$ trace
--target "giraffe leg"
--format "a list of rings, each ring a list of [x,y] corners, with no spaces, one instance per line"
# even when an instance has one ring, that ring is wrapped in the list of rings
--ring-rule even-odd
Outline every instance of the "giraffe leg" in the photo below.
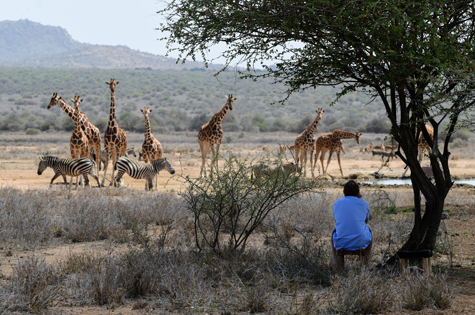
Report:
[[[310,153],[309,151],[310,157],[310,165],[312,177],[313,178],[315,177],[314,173],[313,160],[313,148],[314,147],[310,148]]]
[[[116,150],[113,150],[112,161],[112,171],[111,178],[112,178],[111,182],[109,186],[112,186],[117,187],[117,181],[114,175],[115,175],[115,170],[114,170],[117,160],[116,154],[113,153],[115,153],[114,151]]]
[[[102,181],[101,186],[104,187],[104,182],[105,184],[106,177],[109,161],[110,147],[105,147],[105,154],[104,171],[104,175]]]
[[[325,174],[324,162],[324,158],[326,151],[327,150],[322,150],[320,154],[320,160],[322,167],[322,174]]]
[[[340,159],[340,151],[337,151],[336,153],[339,166],[342,177],[343,175]]]
[[[303,165],[302,166],[304,171],[303,174],[304,178],[306,177],[306,173],[307,159],[307,153],[305,148],[303,149],[302,150],[302,156],[301,160]]]
[[[299,156],[300,152],[300,148],[296,146],[294,148],[296,161],[296,165],[299,166],[299,161],[300,163],[300,167],[302,167],[300,158]]]
[[[315,151],[314,161],[313,166],[313,172],[315,168],[316,165],[318,167],[318,171],[320,175],[320,166],[318,164],[318,158],[321,151],[320,148],[317,147]]]
[[[100,169],[101,171],[100,164],[101,164],[100,157],[100,142],[98,145],[97,143],[93,145],[93,147],[95,155],[96,171],[98,175],[98,178],[100,175]]]
[[[218,165],[219,151],[220,143],[217,143],[216,146],[216,151],[214,150],[214,146],[211,146],[212,151],[213,155],[213,160],[212,162],[215,166],[216,173],[218,173]]]
[[[205,141],[200,141],[200,146],[202,159],[202,163],[199,177],[202,177],[203,171],[206,178],[205,160],[210,146],[209,142]]]
[[[327,164],[325,171],[325,173],[328,172],[328,168],[330,163],[333,152],[333,150],[330,150],[329,155],[328,161]]]

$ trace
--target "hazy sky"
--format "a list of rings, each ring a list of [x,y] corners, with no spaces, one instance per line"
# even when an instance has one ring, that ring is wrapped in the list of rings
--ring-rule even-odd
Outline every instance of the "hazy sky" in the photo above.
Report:
[[[0,21],[26,19],[46,25],[59,26],[67,30],[74,40],[85,43],[107,45],[125,45],[132,49],[159,55],[166,55],[165,42],[157,40],[165,35],[156,30],[163,18],[156,13],[164,4],[160,1],[152,0],[70,0],[2,0],[0,12]]]

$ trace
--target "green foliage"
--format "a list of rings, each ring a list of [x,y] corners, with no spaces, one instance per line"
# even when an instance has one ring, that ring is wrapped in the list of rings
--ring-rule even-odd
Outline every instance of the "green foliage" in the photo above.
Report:
[[[26,130],[26,134],[29,135],[36,135],[41,133],[41,131],[39,129],[35,128],[29,128]]]
[[[215,252],[222,255],[225,250],[244,250],[249,237],[262,223],[269,213],[285,202],[301,194],[312,191],[318,188],[319,184],[314,181],[308,181],[297,175],[290,175],[286,173],[276,172],[263,176],[252,177],[253,167],[247,160],[241,161],[232,156],[225,161],[224,167],[217,172],[212,172],[211,176],[193,179],[188,176],[181,178],[186,187],[185,191],[180,193],[194,217],[194,228],[196,244],[200,249],[210,248]]]
[[[93,124],[101,124],[101,120],[108,119],[110,107],[110,91],[104,83],[106,79],[115,78],[121,82],[116,89],[116,113],[120,127],[127,131],[143,131],[143,116],[139,109],[146,106],[153,109],[150,119],[152,123],[156,123],[163,131],[183,130],[196,131],[211,118],[214,113],[221,109],[225,102],[225,96],[235,89],[240,91],[233,111],[229,113],[223,123],[223,130],[228,131],[245,131],[256,130],[261,132],[272,131],[291,131],[299,133],[313,120],[316,106],[327,108],[329,103],[334,99],[337,89],[326,87],[301,92],[290,98],[291,106],[281,106],[277,108],[270,104],[279,100],[280,96],[273,91],[282,92],[285,87],[281,84],[275,85],[269,90],[270,80],[262,78],[255,82],[248,80],[235,81],[235,74],[227,72],[221,74],[218,81],[210,71],[151,71],[129,70],[82,69],[12,68],[0,67],[0,76],[11,78],[4,84],[0,84],[0,110],[9,109],[18,101],[19,110],[26,108],[43,122],[52,113],[61,118],[65,115],[62,109],[57,106],[47,110],[51,96],[52,86],[65,100],[79,94],[85,99],[82,109]],[[341,126],[348,126],[344,119],[347,106],[346,99],[334,104],[331,124],[326,122],[326,117],[322,121],[318,131],[329,132],[332,124],[337,123]],[[367,116],[350,120],[358,126],[362,125],[371,119],[384,116],[381,106],[375,106]],[[121,115],[126,112],[130,112],[133,118],[122,123]],[[354,98],[369,101],[361,92],[355,92]],[[359,111],[366,109],[363,101],[353,106]],[[62,129],[61,123],[55,123],[56,129]],[[77,84],[78,78],[89,78]],[[27,126],[21,125],[19,130],[27,130]],[[21,92],[27,88],[29,95]],[[43,80],[35,80],[40,75]],[[13,112],[19,111],[13,107]]]

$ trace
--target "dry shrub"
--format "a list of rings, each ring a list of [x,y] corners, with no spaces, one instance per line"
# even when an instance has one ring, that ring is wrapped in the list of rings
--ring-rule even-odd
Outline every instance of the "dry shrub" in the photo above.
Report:
[[[268,311],[270,308],[269,304],[270,290],[268,286],[265,281],[260,281],[257,285],[245,287],[239,298],[241,302],[241,310],[247,312],[252,313],[256,313]]]
[[[47,308],[61,292],[60,283],[60,274],[57,267],[53,265],[47,265],[44,260],[35,256],[31,256],[26,259],[21,261],[13,268],[13,272],[10,281],[10,292],[14,295],[13,304],[8,307],[9,310],[20,310],[37,313]]]
[[[393,301],[394,295],[394,289],[390,281],[386,278],[377,273],[373,273],[368,271],[363,271],[360,273],[351,273],[347,276],[336,276],[332,282],[331,291],[334,297],[334,302],[330,302],[326,309],[327,314],[375,314],[387,310]]]
[[[115,303],[123,304],[125,300],[124,297],[124,288],[121,284],[121,278],[120,267],[117,262],[112,258],[107,260],[105,264],[96,272],[90,275],[90,294],[94,302],[100,305]]]
[[[414,274],[406,273],[402,281],[401,287],[402,293],[401,291],[402,306],[407,309],[418,311],[426,308],[443,310],[450,307],[452,299],[452,292],[448,285],[445,274],[436,274],[432,275],[426,274]]]
[[[9,187],[0,189],[0,238],[4,242],[11,242],[16,244],[32,246],[38,245],[49,241],[53,235],[52,231],[54,228],[51,204],[52,193],[43,191],[34,191],[30,190],[24,191],[14,188]]]
[[[67,275],[77,273],[83,272],[94,269],[97,269],[107,257],[106,256],[91,252],[90,253],[86,252],[87,253],[69,253],[65,260],[60,261],[59,264],[61,268],[63,273]]]

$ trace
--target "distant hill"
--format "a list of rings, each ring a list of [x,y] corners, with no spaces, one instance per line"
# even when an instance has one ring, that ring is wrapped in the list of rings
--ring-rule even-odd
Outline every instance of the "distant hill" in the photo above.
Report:
[[[27,20],[21,20],[17,21],[0,21],[0,64],[4,64],[11,61],[25,60],[40,59],[47,56],[58,54],[86,46],[86,45],[73,40],[66,30],[60,27],[47,26]]]
[[[27,20],[17,21],[0,21],[0,66],[42,67],[53,68],[88,68],[111,69],[143,69],[156,70],[173,69],[178,70],[189,69],[204,70],[204,63],[198,62],[188,62],[184,64],[177,64],[175,59],[137,51],[124,46],[90,45],[73,40],[66,30],[60,27],[48,26]],[[210,70],[217,70],[220,65],[210,65]]]

